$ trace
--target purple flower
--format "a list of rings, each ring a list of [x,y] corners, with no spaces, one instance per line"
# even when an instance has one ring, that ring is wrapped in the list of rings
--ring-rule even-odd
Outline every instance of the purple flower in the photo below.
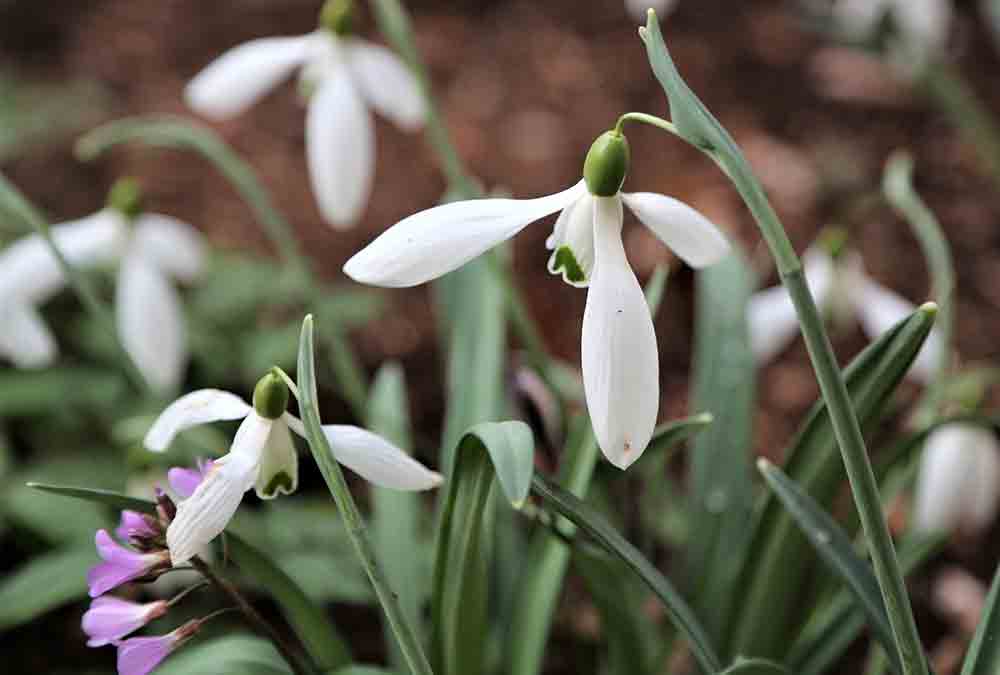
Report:
[[[174,467],[169,470],[167,475],[170,486],[177,495],[182,498],[186,498],[191,495],[202,481],[210,468],[212,467],[212,460],[197,459],[197,468]]]
[[[162,661],[187,640],[199,629],[202,621],[194,620],[187,623],[170,633],[160,636],[131,638],[118,643],[117,668],[119,675],[146,675],[155,669]]]
[[[129,510],[124,510],[121,514],[120,526],[116,529],[115,534],[118,539],[126,541],[130,541],[135,538],[140,539],[150,539],[156,537],[159,533],[152,525],[145,515],[135,511]]]
[[[100,563],[89,570],[87,578],[91,597],[97,597],[125,582],[142,577],[156,570],[169,567],[169,553],[165,551],[149,553],[139,553],[123,546],[114,541],[105,529],[97,532],[95,541],[98,553],[104,562]]]
[[[93,600],[89,609],[82,617],[82,628],[89,638],[87,645],[91,647],[97,647],[116,643],[122,638],[165,614],[169,606],[164,600],[143,604],[135,603],[111,596],[103,596]]]

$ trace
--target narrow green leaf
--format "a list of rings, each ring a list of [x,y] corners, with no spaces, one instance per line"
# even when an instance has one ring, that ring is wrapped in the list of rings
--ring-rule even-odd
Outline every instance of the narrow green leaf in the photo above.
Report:
[[[311,601],[297,584],[266,555],[235,535],[228,532],[227,537],[229,553],[236,564],[267,592],[280,608],[285,618],[301,641],[308,654],[321,670],[331,669],[350,663],[351,658],[348,647],[326,612]]]
[[[430,557],[422,555],[427,549],[425,539],[420,536],[421,518],[421,499],[416,493],[373,487],[372,492],[372,537],[375,548],[389,581],[399,594],[402,610],[420,635],[424,634],[421,609],[430,595],[425,580],[430,571]],[[388,439],[401,448],[408,448],[412,446],[406,386],[403,369],[397,362],[384,364],[375,376],[368,405],[368,425],[371,430]],[[386,642],[390,655],[390,661],[396,669],[405,669],[405,663],[392,637],[390,626],[384,626]]]
[[[361,665],[353,665],[332,672],[331,675],[396,675],[395,671],[391,671],[376,667]]]
[[[863,610],[875,636],[892,659],[897,673],[900,669],[898,653],[878,583],[869,564],[856,554],[850,539],[839,525],[826,512],[779,469],[765,459],[758,461],[759,470],[777,497],[792,516],[828,568],[851,590],[857,603]]]
[[[520,421],[477,424],[462,437],[454,454],[453,467],[447,489],[438,537],[433,589],[434,651],[439,670],[450,675],[477,675],[483,671],[484,652],[482,642],[488,631],[487,613],[489,573],[495,518],[491,496],[495,477],[511,504],[520,505],[528,494],[533,468],[534,441],[529,427]]]
[[[761,659],[748,659],[738,658],[733,664],[719,675],[789,675],[789,671],[781,665],[774,662]]]
[[[669,266],[660,263],[654,270],[653,274],[644,288],[644,294],[652,316],[655,317],[659,310],[666,292],[669,278]]]
[[[721,669],[721,662],[705,630],[693,612],[669,581],[633,546],[610,525],[602,515],[565,490],[536,474],[532,482],[532,491],[550,507],[572,522],[611,554],[617,557],[646,584],[661,601],[668,616],[677,629],[688,641],[694,657],[704,673],[715,673]]]
[[[792,637],[801,609],[801,591],[815,558],[808,544],[790,517],[770,494],[766,494],[757,509],[757,520],[739,587],[744,589],[731,636],[731,652],[777,658],[784,653]],[[922,308],[867,347],[843,372],[859,423],[867,429],[876,421],[922,346],[933,324],[933,313]],[[784,471],[820,504],[828,504],[844,481],[844,469],[825,403],[820,399],[813,407],[788,449]],[[783,569],[781,576],[773,574],[774,569]]]
[[[86,577],[88,568],[97,562],[95,548],[91,547],[51,552],[33,558],[19,568],[5,574],[0,586],[0,630],[7,630],[30,621],[51,610],[86,597],[88,589]]]
[[[266,640],[244,635],[234,635],[187,646],[166,660],[156,671],[157,675],[218,675],[224,673],[238,673],[242,675],[290,675],[291,671],[273,646]]]
[[[685,418],[669,421],[657,426],[653,433],[650,443],[639,462],[646,459],[647,455],[654,457],[658,455],[667,455],[678,445],[704,431],[712,425],[715,419],[712,413],[698,413]]]
[[[990,591],[985,603],[979,623],[963,664],[961,675],[996,675],[1000,670],[1000,567],[998,567],[993,580]]]
[[[754,284],[753,275],[740,252],[736,251],[723,261],[697,273],[696,316],[692,406],[697,410],[712,409],[715,423],[693,441],[691,453],[691,531],[695,533],[686,546],[688,576],[694,589],[695,605],[716,639],[721,636],[736,596],[733,587],[737,581],[747,545],[752,498],[750,458],[755,381],[755,365],[749,342],[746,305]]]
[[[151,514],[155,514],[155,503],[151,501],[127,496],[118,492],[107,490],[29,482],[27,487],[59,495],[107,505],[115,509],[130,510]]]

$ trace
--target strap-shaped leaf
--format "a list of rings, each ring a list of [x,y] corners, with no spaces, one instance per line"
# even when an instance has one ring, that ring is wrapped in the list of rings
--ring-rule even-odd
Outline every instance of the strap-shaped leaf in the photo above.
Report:
[[[86,570],[98,560],[92,547],[51,552],[33,558],[22,566],[5,574],[0,586],[0,630],[7,630],[30,621],[43,614],[65,604],[85,598],[87,594]]]
[[[782,665],[774,662],[762,659],[748,659],[738,658],[733,664],[719,675],[789,675],[789,671]]]
[[[186,647],[167,659],[156,671],[157,675],[217,675],[221,673],[238,673],[242,675],[290,675],[291,671],[278,653],[268,641],[246,635],[236,635],[193,644]]]
[[[495,518],[491,496],[494,480],[499,483],[507,499],[516,506],[522,503],[528,494],[533,468],[534,441],[530,428],[521,421],[477,424],[461,438],[455,451],[439,528],[433,587],[434,651],[438,671],[450,675],[477,675],[482,672],[484,656],[482,641],[489,630],[487,618],[489,563],[492,558],[492,540]]]
[[[693,654],[703,673],[715,673],[721,670],[721,662],[705,630],[694,613],[674,587],[645,557],[608,523],[604,516],[568,492],[541,476],[536,474],[532,482],[532,491],[550,507],[569,520],[610,553],[620,559],[661,601],[671,622],[688,641]]]
[[[961,675],[994,675],[1000,671],[1000,566],[996,572],[978,625],[964,662]]]
[[[149,500],[131,497],[114,491],[81,487],[57,485],[29,482],[27,486],[38,490],[55,494],[66,497],[74,498],[106,505],[116,509],[137,511],[142,513],[155,514],[155,503]]]
[[[896,671],[900,672],[898,654],[879,586],[869,564],[858,556],[850,539],[836,521],[778,468],[762,458],[758,463],[758,468],[772,490],[790,514],[824,563],[848,588],[863,611],[874,634],[888,654]]]
[[[782,655],[791,639],[801,610],[800,592],[815,556],[788,514],[769,493],[758,506],[752,543],[741,578],[740,588],[744,589],[730,640],[732,652],[776,658]],[[870,427],[884,408],[916,356],[933,325],[934,313],[922,307],[862,351],[843,372],[856,414],[863,428]],[[787,452],[784,471],[820,504],[829,503],[844,480],[844,469],[825,404],[821,399],[814,405]],[[773,569],[782,569],[782,575],[774,575]]]

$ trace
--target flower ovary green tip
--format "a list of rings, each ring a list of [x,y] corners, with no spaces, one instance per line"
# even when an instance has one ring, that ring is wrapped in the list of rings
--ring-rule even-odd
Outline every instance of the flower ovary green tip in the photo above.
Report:
[[[353,0],[327,0],[320,13],[319,24],[321,28],[328,30],[339,36],[344,36],[352,33],[354,26],[354,5]]]
[[[602,197],[609,197],[617,195],[623,184],[630,166],[630,149],[626,136],[619,131],[612,130],[604,133],[595,140],[586,156],[583,173],[587,187],[591,194]]]
[[[255,386],[253,397],[253,406],[258,415],[267,419],[278,419],[283,415],[287,408],[289,396],[288,388],[282,377],[272,370],[262,377]]]
[[[556,251],[553,266],[553,273],[562,271],[567,281],[574,283],[581,283],[587,280],[584,272],[572,250],[569,246],[560,246]]]
[[[120,179],[114,183],[108,194],[106,206],[119,212],[130,220],[138,216],[143,211],[143,192],[140,184],[136,179],[127,177]]]

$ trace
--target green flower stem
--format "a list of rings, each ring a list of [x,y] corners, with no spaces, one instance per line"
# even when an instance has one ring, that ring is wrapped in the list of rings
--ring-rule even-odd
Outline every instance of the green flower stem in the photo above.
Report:
[[[398,641],[400,650],[413,675],[434,675],[421,645],[417,633],[409,623],[401,607],[398,596],[392,591],[377,561],[374,548],[368,536],[366,524],[354,501],[339,464],[335,459],[322,428],[317,401],[313,341],[313,319],[310,314],[303,322],[298,368],[299,405],[310,448],[345,524],[348,535]]]
[[[773,256],[782,282],[790,294],[841,452],[855,502],[868,542],[875,572],[884,600],[905,675],[927,675],[926,662],[901,571],[888,527],[883,515],[880,496],[860,427],[851,405],[847,389],[819,312],[805,279],[802,265],[778,217],[768,200],[761,185],[741,156],[703,148],[731,180],[754,218]],[[673,131],[666,121],[631,113],[623,117]]]
[[[48,222],[41,214],[4,176],[0,174],[0,206],[34,230],[45,242],[55,257],[66,279],[85,308],[102,327],[111,338],[118,352],[121,365],[138,390],[148,394],[152,393],[150,386],[131,358],[120,339],[112,312],[100,299],[88,279],[70,263],[60,250],[52,237]]]

